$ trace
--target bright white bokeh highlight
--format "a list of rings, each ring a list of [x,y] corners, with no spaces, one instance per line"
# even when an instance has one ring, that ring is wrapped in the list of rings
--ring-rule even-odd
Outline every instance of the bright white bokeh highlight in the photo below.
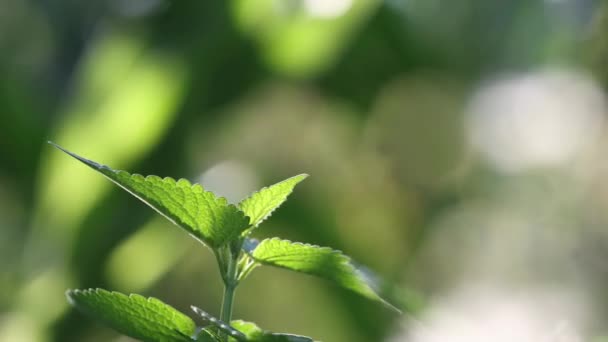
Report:
[[[249,195],[252,191],[256,190],[259,182],[254,170],[248,164],[233,160],[226,160],[218,163],[206,170],[200,177],[200,184],[204,184],[205,189],[214,193],[219,196],[225,197],[230,203],[237,203]]]
[[[311,16],[321,18],[333,18],[338,17],[343,15],[351,8],[353,4],[353,0],[303,0],[302,4],[305,11]]]
[[[514,342],[583,342],[583,337],[577,329],[580,322],[570,321],[571,316],[577,317],[576,313],[580,310],[580,299],[571,294],[549,291],[545,289],[541,291],[525,291],[501,289],[493,286],[469,287],[458,290],[446,297],[431,305],[431,309],[426,312],[422,322],[411,324],[407,330],[393,338],[390,342],[406,341],[411,342]]]
[[[606,111],[605,99],[598,85],[584,74],[570,71],[547,71],[534,73],[515,75],[499,78],[484,85],[472,96],[468,112],[468,130],[471,143],[491,165],[501,171],[514,172],[541,167],[558,167],[567,163],[577,156],[584,148],[597,139],[604,121],[603,117]]]

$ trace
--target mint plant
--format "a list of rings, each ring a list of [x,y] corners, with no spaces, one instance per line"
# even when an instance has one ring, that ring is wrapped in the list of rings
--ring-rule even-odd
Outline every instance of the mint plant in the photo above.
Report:
[[[308,337],[266,331],[249,322],[232,319],[232,309],[236,287],[257,267],[263,265],[273,266],[321,277],[368,298],[389,305],[379,296],[371,277],[355,267],[348,256],[330,248],[273,238],[260,241],[250,238],[250,234],[282,204],[292,192],[296,185],[306,178],[306,174],[298,175],[257,191],[236,205],[229,204],[225,198],[218,197],[197,184],[192,184],[184,179],[177,180],[155,176],[143,176],[109,168],[75,154],[49,141],[54,146],[98,172],[151,207],[174,224],[183,229],[213,251],[225,287],[219,320],[199,308],[192,306],[193,312],[208,325],[199,328],[190,317],[156,298],[146,298],[136,294],[127,295],[102,289],[68,290],[66,294],[69,302],[79,310],[99,320],[121,333],[143,341],[161,341],[165,342],[206,341],[214,342],[241,341],[268,342],[314,341]]]

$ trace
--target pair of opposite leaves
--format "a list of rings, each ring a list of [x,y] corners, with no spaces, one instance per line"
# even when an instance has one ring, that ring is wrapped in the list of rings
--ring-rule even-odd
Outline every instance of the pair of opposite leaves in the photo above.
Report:
[[[183,179],[161,178],[157,176],[143,176],[113,169],[77,155],[55,144],[50,143],[59,149],[100,173],[154,209],[166,218],[211,248],[215,250],[241,237],[246,236],[286,200],[297,184],[306,178],[305,174],[295,176],[260,190],[236,205],[227,203],[226,199],[204,190],[202,186]],[[146,299],[137,295],[126,296],[120,293],[101,290],[72,290],[67,292],[70,302],[80,309],[102,320],[120,332],[147,341],[192,341],[196,329],[193,321],[187,316],[154,298]],[[273,238],[264,240],[245,251],[256,263],[284,268],[325,278],[368,298],[387,304],[375,291],[369,279],[351,263],[350,258],[340,252],[327,247],[323,247]],[[274,334],[261,330],[251,323],[236,321],[230,323],[249,333],[242,335],[240,341],[312,341],[311,339],[285,334]],[[212,331],[203,331],[197,336],[213,341]]]

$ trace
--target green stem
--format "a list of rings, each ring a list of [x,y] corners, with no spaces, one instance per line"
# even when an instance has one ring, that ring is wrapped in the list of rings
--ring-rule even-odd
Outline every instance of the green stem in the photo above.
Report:
[[[222,300],[221,314],[220,318],[224,323],[230,324],[232,316],[232,310],[236,286],[231,286],[227,285],[224,287],[223,302]]]
[[[235,258],[229,253],[229,257],[227,259],[226,271],[224,279],[224,291],[221,310],[220,316],[220,320],[226,323],[226,324],[230,324],[232,317],[232,311],[234,299],[235,291],[238,283],[237,276],[237,262]],[[227,342],[229,338],[227,334],[222,334],[222,339]]]

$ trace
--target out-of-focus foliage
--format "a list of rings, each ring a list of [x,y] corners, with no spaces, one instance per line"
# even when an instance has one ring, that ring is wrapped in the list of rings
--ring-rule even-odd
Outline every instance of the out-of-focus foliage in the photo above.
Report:
[[[236,203],[258,187],[303,171],[313,176],[295,199],[281,206],[260,234],[336,247],[382,275],[387,291],[411,311],[404,318],[324,282],[263,267],[239,291],[235,314],[272,331],[295,331],[325,341],[406,341],[455,340],[454,330],[466,340],[498,340],[490,332],[512,341],[572,336],[587,340],[607,336],[606,318],[608,196],[606,116],[607,54],[604,39],[608,14],[605,1],[289,0],[172,1],[150,0],[79,2],[5,0],[0,6],[0,229],[0,341],[110,341],[119,336],[75,313],[64,301],[64,288],[106,287],[123,292],[138,291],[161,299],[183,311],[191,303],[217,313],[221,289],[213,259],[198,250],[195,243],[153,216],[147,208],[49,148],[45,141],[51,140],[115,167],[150,174],[183,175]],[[407,319],[413,312],[421,322]]]

